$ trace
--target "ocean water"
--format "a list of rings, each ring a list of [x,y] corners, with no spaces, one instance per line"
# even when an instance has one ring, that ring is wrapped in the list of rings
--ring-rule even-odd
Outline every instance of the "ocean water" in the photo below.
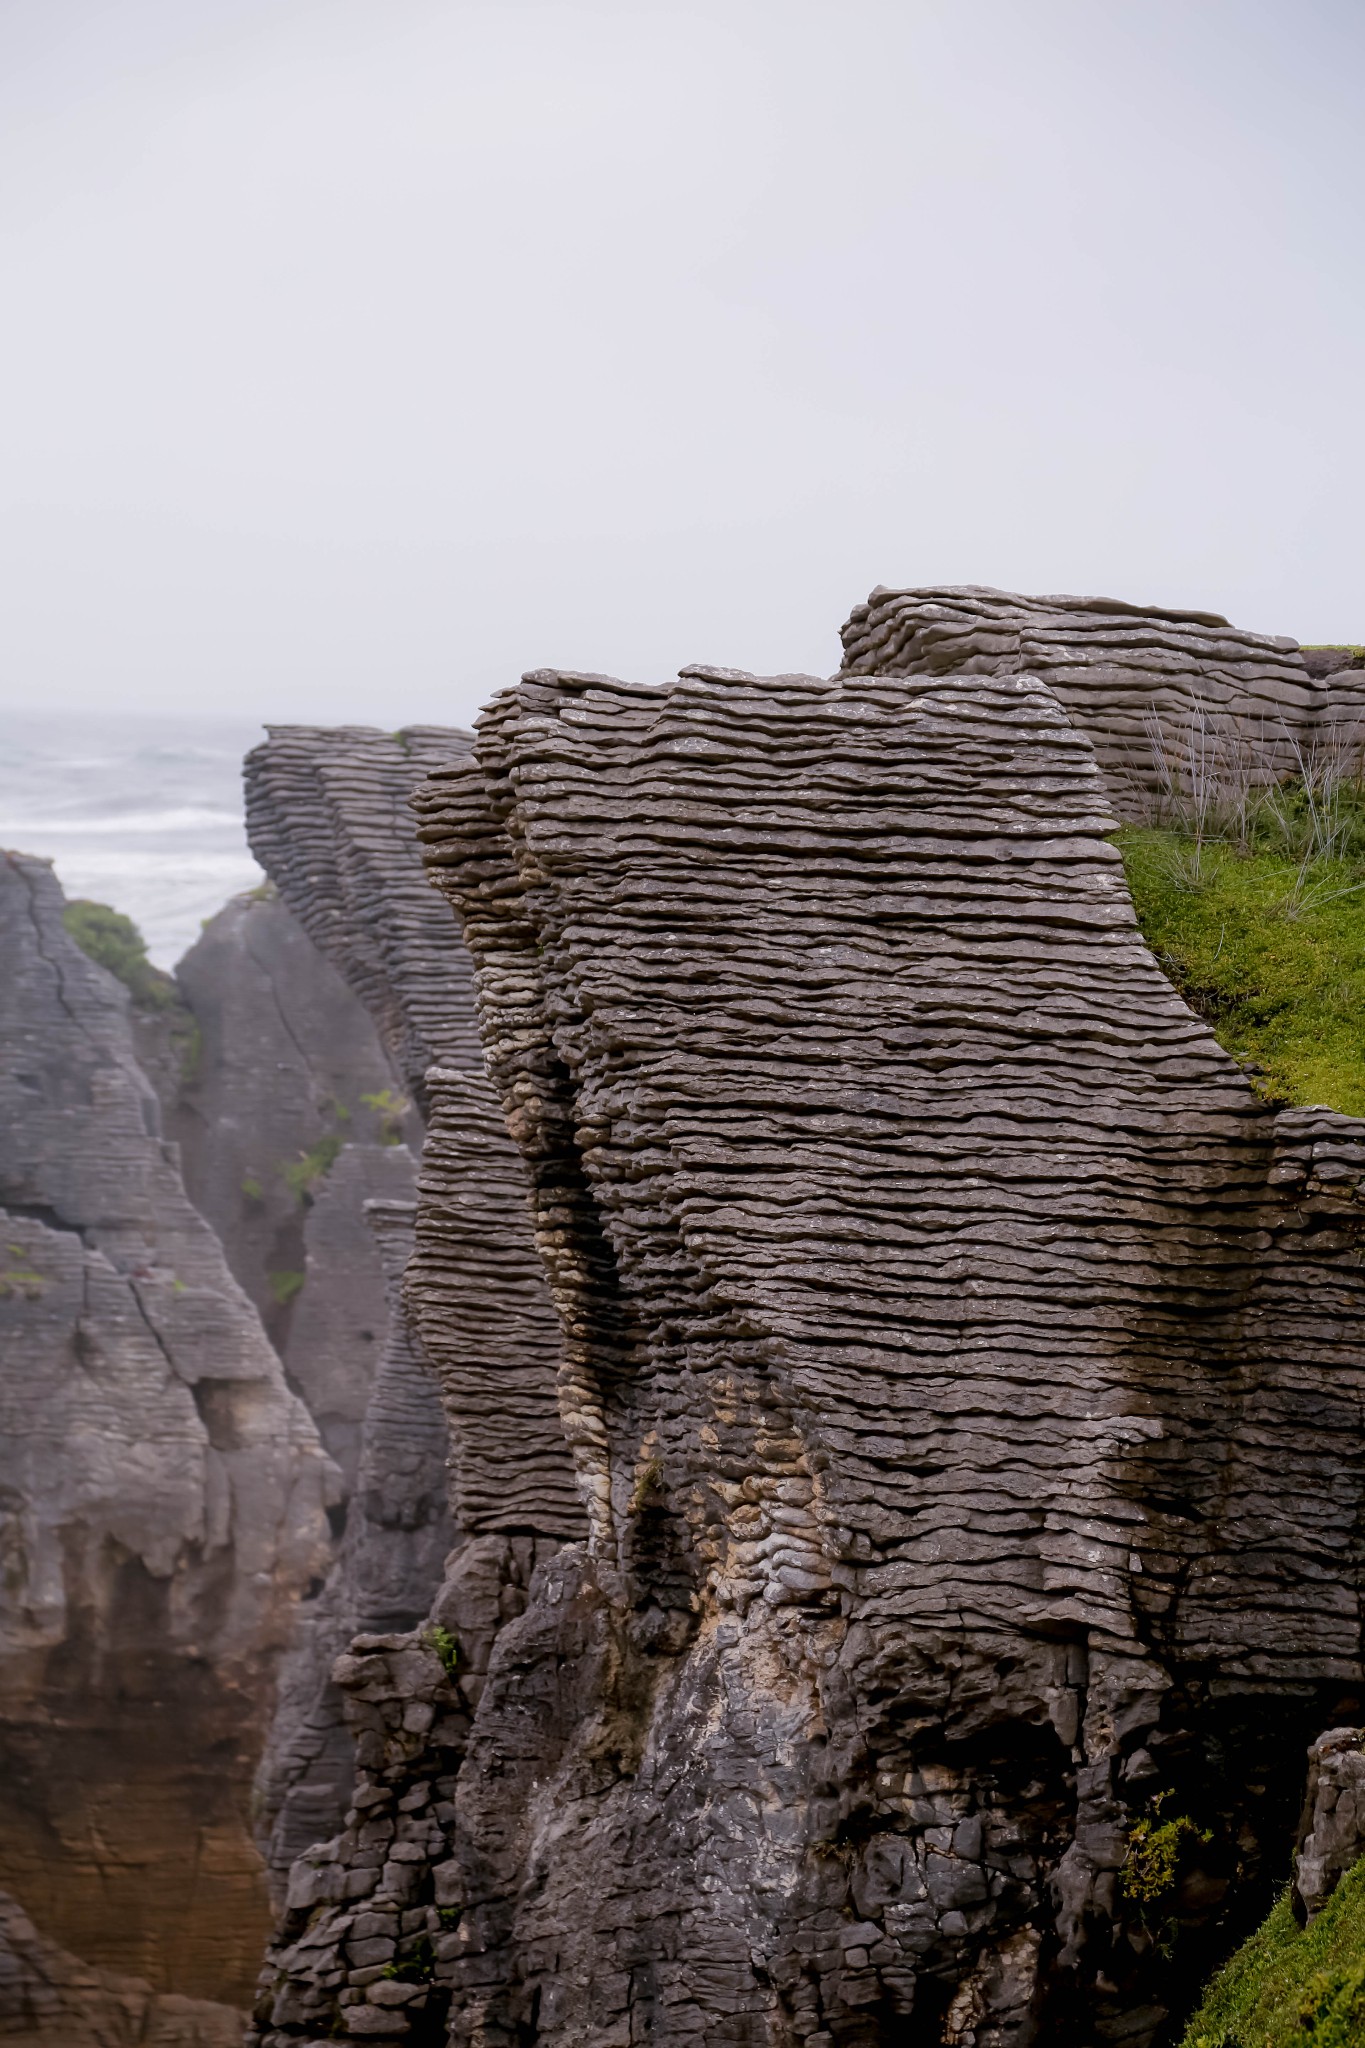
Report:
[[[197,938],[202,925],[233,896],[264,880],[245,843],[241,778],[242,756],[265,735],[257,723],[185,718],[0,710],[0,846],[51,859],[68,897],[99,900],[132,917],[143,933],[152,960],[169,969]]]

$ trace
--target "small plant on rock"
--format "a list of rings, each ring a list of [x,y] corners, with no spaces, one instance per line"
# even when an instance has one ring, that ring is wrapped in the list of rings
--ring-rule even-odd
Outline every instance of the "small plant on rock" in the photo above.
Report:
[[[438,1658],[448,1678],[454,1681],[458,1666],[458,1643],[453,1634],[440,1623],[431,1623],[424,1632],[423,1640]]]

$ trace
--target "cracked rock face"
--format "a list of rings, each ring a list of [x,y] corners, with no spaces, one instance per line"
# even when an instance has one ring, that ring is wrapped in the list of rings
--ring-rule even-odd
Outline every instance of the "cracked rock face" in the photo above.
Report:
[[[285,1356],[302,1303],[294,1294],[304,1274],[305,1204],[324,1188],[330,1160],[343,1142],[378,1143],[384,1135],[421,1140],[416,1118],[401,1115],[401,1083],[362,1004],[280,901],[259,893],[234,899],[209,924],[175,971],[186,1016],[148,1017],[133,1011],[140,1055],[161,1096],[166,1135],[179,1143],[185,1190],[220,1239],[234,1275],[255,1304],[277,1349]]]
[[[1361,1688],[1356,1498],[1364,1299],[1357,1255],[1362,1126],[1324,1111],[1271,1115],[1160,973],[1135,928],[1092,746],[1044,679],[991,673],[759,678],[695,669],[662,690],[539,672],[483,714],[474,759],[436,771],[419,798],[424,846],[473,952],[488,1065],[531,1177],[537,1236],[566,1335],[561,1400],[590,1512],[590,1547],[562,1550],[497,1643],[458,1779],[450,1838],[464,1950],[445,1964],[453,2040],[882,2042],[904,2032],[986,2048],[1051,2038],[1151,2040],[1180,1981],[1117,1875],[1155,1791],[1209,1814],[1211,1842],[1177,1907],[1198,1928],[1288,1829],[1283,1743],[1316,1729]]]
[[[247,1823],[251,1775],[269,1701],[271,1671],[287,1638],[297,1592],[322,1567],[339,1477],[209,1228],[187,1199],[154,1091],[135,1060],[126,991],[66,936],[59,886],[47,864],[11,854],[0,859],[0,1127],[0,1221],[5,1247],[0,1299],[0,1776],[0,1870],[46,1938],[90,1966],[144,1978],[158,1991],[239,2004],[250,1984],[265,1918],[264,1884]]]

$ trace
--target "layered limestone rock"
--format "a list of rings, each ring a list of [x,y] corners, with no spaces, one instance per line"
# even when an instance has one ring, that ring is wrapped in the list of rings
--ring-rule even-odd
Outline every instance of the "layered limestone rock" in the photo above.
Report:
[[[531,1176],[537,1236],[566,1335],[561,1397],[591,1515],[591,1545],[560,1550],[496,1645],[444,1831],[450,1939],[429,1963],[458,2041],[890,2042],[1152,2041],[1181,1985],[1162,1925],[1206,1928],[1234,1878],[1247,1890],[1291,1840],[1302,1740],[1361,1699],[1359,1486],[1365,1292],[1356,1251],[1365,1130],[1325,1111],[1270,1112],[1160,973],[1135,928],[1093,748],[1047,680],[997,662],[987,674],[764,678],[693,669],[662,690],[543,672],[484,713],[474,759],[436,771],[421,795],[422,839],[474,953],[488,1065]],[[1210,1839],[1159,1916],[1119,1884],[1137,1823],[1194,1812]]]
[[[424,1075],[438,1057],[460,1066],[478,1065],[478,1040],[467,956],[438,900],[427,890],[411,845],[410,791],[429,769],[468,751],[470,736],[454,729],[415,727],[389,735],[370,728],[290,727],[269,727],[269,741],[249,754],[246,765],[247,830],[252,850],[307,935],[363,1002],[407,1087],[425,1108]]]
[[[343,1472],[348,1499],[355,1489],[366,1435],[373,1456],[375,1428],[383,1428],[383,1409],[373,1409],[386,1341],[408,1347],[406,1329],[393,1330],[393,1313],[402,1314],[386,1279],[382,1253],[366,1213],[371,1202],[412,1203],[418,1163],[406,1145],[353,1144],[345,1146],[315,1187],[304,1215],[302,1280],[283,1355],[290,1382],[306,1402],[327,1448]],[[435,1584],[430,1582],[416,1604],[424,1612]]]
[[[399,1675],[425,1669],[449,1687],[433,1644],[456,1645],[459,1737],[425,1743],[431,1701],[394,1695],[390,1717],[401,1738],[396,1762],[367,1720],[355,1756],[354,1804],[340,1836],[306,1858],[264,1980],[263,2017],[293,2031],[334,2027],[342,1998],[370,2015],[369,2027],[404,2032],[419,2010],[415,1994],[400,2000],[387,1966],[407,1968],[396,1942],[425,1957],[432,1939],[446,1938],[431,1873],[410,1851],[447,1795],[499,1629],[522,1612],[535,1567],[584,1525],[555,1401],[559,1328],[530,1232],[525,1173],[484,1075],[474,1018],[471,962],[455,925],[423,876],[408,801],[416,779],[436,764],[468,752],[469,736],[430,729],[402,734],[281,728],[248,761],[248,815],[254,849],[300,922],[369,1005],[408,1089],[429,1115],[407,1296],[412,1340],[434,1368],[449,1429],[452,1544],[445,1577],[427,1620],[353,1596],[345,1582],[356,1568],[347,1556],[319,1605],[316,1629],[291,1663],[273,1752],[294,1775],[283,1802],[277,1776],[263,1787],[281,1816],[271,1837],[271,1861],[282,1869],[350,1778],[350,1758],[335,1715],[348,1686],[320,1677],[349,1630],[386,1649]],[[416,1497],[414,1485],[392,1471],[371,1494],[386,1516]],[[375,1210],[397,1273],[399,1211]],[[372,1959],[380,1938],[392,1939],[380,1968]],[[434,2025],[440,1999],[420,2004]],[[402,1853],[378,1855],[381,1835]]]
[[[0,859],[0,1210],[5,1251],[0,1279],[0,1771],[0,1874],[47,1939],[91,1967],[143,1978],[158,1992],[239,2004],[250,1986],[267,1914],[263,1875],[247,1826],[250,1788],[277,1659],[288,1637],[297,1594],[322,1568],[339,1477],[209,1228],[187,1198],[154,1092],[134,1057],[127,991],[67,937],[61,892],[48,864],[11,854]]]
[[[434,767],[469,756],[469,735],[430,727],[398,733],[277,727],[247,762],[247,808],[252,847],[303,926],[366,1001],[412,1094],[428,1111],[414,1260],[406,1297],[422,1346],[438,1375],[451,1435],[452,1499],[457,1530],[468,1536],[502,1533],[563,1540],[584,1524],[555,1399],[560,1335],[527,1220],[525,1172],[485,1077],[475,1020],[471,961],[457,927],[425,880],[409,804],[416,782]]]
[[[1203,781],[1293,773],[1302,753],[1326,742],[1359,748],[1365,711],[1361,676],[1348,673],[1350,650],[1314,650],[1306,660],[1294,641],[1235,629],[1221,614],[1138,607],[1118,600],[1070,596],[1028,596],[973,586],[874,591],[843,627],[844,671],[850,674],[1028,674],[1047,684],[1094,746],[1107,789],[1124,816],[1143,815],[1168,788],[1173,771]]]

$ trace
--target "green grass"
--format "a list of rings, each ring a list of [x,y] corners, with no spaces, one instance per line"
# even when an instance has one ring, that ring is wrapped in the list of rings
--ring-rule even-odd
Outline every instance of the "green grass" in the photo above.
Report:
[[[1129,827],[1116,834],[1141,928],[1158,961],[1191,1007],[1207,1019],[1224,1049],[1247,1066],[1251,1080],[1268,1100],[1278,1104],[1324,1105],[1352,1115],[1365,1115],[1365,812],[1352,810],[1333,840],[1331,857],[1313,858],[1313,844],[1295,843],[1292,832],[1267,826],[1244,836],[1243,847],[1174,830]]]
[[[1265,1922],[1215,1978],[1183,2037],[1182,2048],[1358,2048],[1365,2039],[1365,1863],[1363,1859],[1344,1877],[1322,1913],[1303,1931],[1294,1922],[1287,1889]]]

